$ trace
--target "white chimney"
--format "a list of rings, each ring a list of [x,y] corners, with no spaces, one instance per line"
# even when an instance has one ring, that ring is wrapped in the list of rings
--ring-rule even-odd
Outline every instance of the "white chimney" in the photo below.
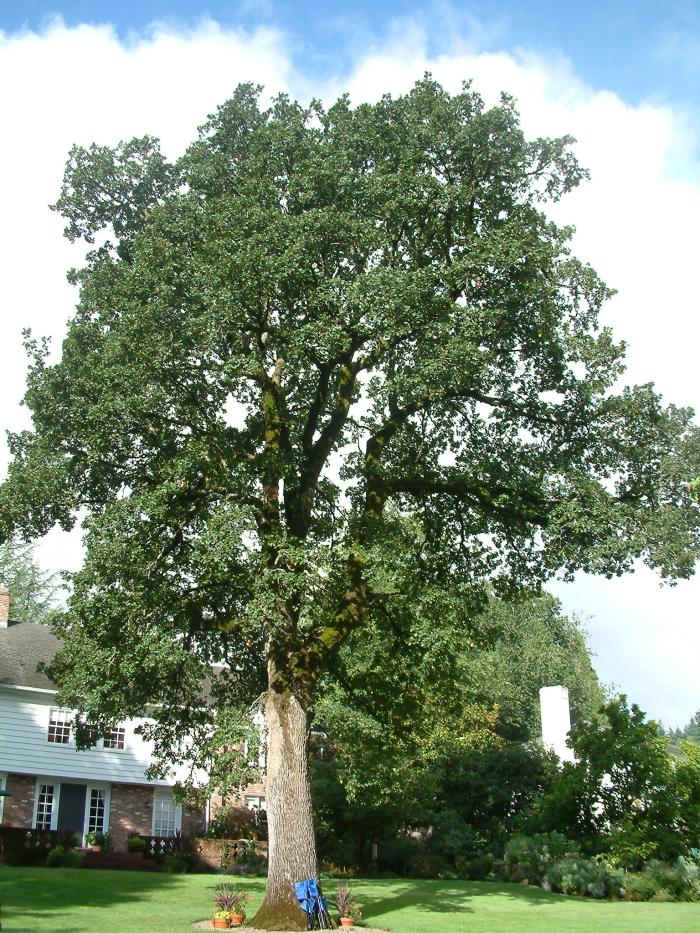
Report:
[[[7,628],[9,620],[10,597],[10,593],[5,587],[0,585],[0,628]]]
[[[544,746],[555,753],[561,762],[575,762],[575,757],[573,751],[567,743],[567,735],[571,728],[569,698],[568,688],[560,686],[541,687],[540,692],[541,722],[542,726],[542,739]]]

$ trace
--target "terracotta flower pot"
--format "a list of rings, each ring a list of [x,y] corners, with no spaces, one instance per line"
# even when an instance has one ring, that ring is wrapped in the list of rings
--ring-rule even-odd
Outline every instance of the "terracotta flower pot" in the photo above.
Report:
[[[233,913],[231,915],[231,927],[237,927],[242,926],[245,920],[245,914]]]
[[[213,929],[228,929],[230,925],[229,919],[215,917],[213,920]]]
[[[350,917],[341,917],[340,922],[341,926],[347,927],[354,926],[354,919]]]

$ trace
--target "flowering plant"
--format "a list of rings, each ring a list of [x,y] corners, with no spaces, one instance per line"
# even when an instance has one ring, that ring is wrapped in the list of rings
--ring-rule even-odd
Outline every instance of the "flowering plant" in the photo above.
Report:
[[[339,883],[336,889],[335,895],[330,898],[331,902],[337,909],[341,917],[350,917],[354,919],[358,919],[362,917],[362,913],[355,901],[354,895],[350,887],[343,883]]]
[[[250,895],[239,888],[233,888],[224,883],[217,888],[214,902],[216,907],[230,913],[245,914],[245,904],[249,901]]]

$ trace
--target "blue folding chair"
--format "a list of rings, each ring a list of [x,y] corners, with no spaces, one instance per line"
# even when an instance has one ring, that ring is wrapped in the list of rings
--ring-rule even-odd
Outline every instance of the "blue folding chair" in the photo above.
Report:
[[[307,916],[307,930],[320,929],[334,929],[335,925],[328,912],[327,902],[321,891],[319,886],[315,879],[311,878],[294,884],[296,897]]]

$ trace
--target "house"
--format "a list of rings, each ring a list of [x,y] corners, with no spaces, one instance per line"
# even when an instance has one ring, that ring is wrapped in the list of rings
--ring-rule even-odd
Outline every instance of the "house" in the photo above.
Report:
[[[50,661],[62,644],[47,626],[9,619],[10,594],[0,586],[0,787],[12,795],[0,798],[0,826],[62,830],[70,830],[84,840],[89,831],[109,832],[114,851],[125,851],[128,835],[136,834],[166,837],[181,831],[195,836],[206,830],[207,810],[188,811],[175,802],[170,783],[150,780],[146,774],[151,758],[151,747],[135,732],[142,718],[119,723],[110,734],[99,739],[91,749],[77,751],[71,729],[72,712],[56,704],[56,686],[37,666]]]

